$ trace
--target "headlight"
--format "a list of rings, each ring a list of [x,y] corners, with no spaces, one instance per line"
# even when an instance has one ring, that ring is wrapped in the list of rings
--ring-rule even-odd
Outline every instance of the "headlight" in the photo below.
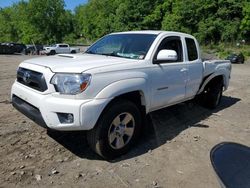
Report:
[[[51,84],[52,84],[55,86],[56,90],[62,94],[67,94],[74,95],[82,92],[86,89],[90,82],[91,76],[90,74],[70,74],[58,73],[54,75],[51,80]]]

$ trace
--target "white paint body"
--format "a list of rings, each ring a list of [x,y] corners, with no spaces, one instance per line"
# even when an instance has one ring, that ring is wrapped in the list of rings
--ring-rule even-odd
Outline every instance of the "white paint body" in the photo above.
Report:
[[[60,130],[89,130],[93,128],[103,110],[112,99],[122,94],[134,91],[140,91],[143,105],[145,105],[146,113],[192,99],[203,90],[206,84],[215,76],[222,75],[224,79],[224,90],[228,87],[231,70],[231,65],[229,61],[219,60],[208,61],[202,62],[199,52],[198,59],[194,61],[188,61],[186,45],[184,38],[187,37],[194,39],[199,50],[199,46],[195,38],[190,35],[175,32],[153,31],[141,31],[129,33],[150,33],[158,35],[149,50],[146,56],[143,60],[137,60],[99,55],[86,54],[68,55],[38,58],[24,61],[19,65],[21,67],[43,73],[47,82],[48,88],[45,92],[40,92],[26,86],[16,81],[12,87],[12,93],[40,110],[43,118],[49,128]],[[51,78],[56,73],[87,73],[91,74],[91,82],[85,91],[76,95],[63,95],[58,93],[50,82]],[[159,44],[166,36],[178,36],[182,39],[183,53],[183,62],[158,64],[153,64],[153,58]],[[71,124],[60,124],[56,112],[65,113],[72,113],[75,121]]]

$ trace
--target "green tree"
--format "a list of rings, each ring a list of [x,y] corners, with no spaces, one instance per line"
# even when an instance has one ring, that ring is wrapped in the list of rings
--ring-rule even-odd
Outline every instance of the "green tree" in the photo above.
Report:
[[[0,42],[5,42],[14,41],[18,40],[17,33],[15,26],[15,24],[13,22],[12,16],[14,13],[13,9],[11,8],[0,9]]]
[[[65,35],[72,31],[72,28],[70,22],[70,15],[64,8],[64,1],[62,0],[30,0],[28,4],[28,20],[31,25],[35,28],[36,28],[38,33],[43,33],[42,37],[41,42],[44,41],[48,43],[58,42],[62,41],[64,35]]]
[[[250,41],[250,2],[245,2],[243,6],[243,12],[242,10],[243,18],[241,22],[241,26],[240,27],[242,32],[242,36],[247,40]]]

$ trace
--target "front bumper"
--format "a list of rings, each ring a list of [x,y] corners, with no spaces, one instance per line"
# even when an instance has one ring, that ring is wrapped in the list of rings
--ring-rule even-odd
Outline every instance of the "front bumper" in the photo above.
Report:
[[[47,126],[43,119],[41,114],[39,110],[35,107],[28,103],[23,100],[15,95],[13,95],[12,98],[12,105],[19,111],[35,122],[39,125],[45,128],[47,128]]]
[[[91,99],[81,100],[73,98],[67,98],[67,96],[63,97],[57,94],[42,94],[36,91],[17,82],[15,82],[12,87],[11,96],[13,105],[15,108],[41,126],[57,130],[67,131],[82,130],[88,130],[92,129],[95,125],[100,115],[105,107],[110,101],[112,99]],[[73,114],[74,118],[73,123],[61,123],[58,116],[58,113],[66,113]]]

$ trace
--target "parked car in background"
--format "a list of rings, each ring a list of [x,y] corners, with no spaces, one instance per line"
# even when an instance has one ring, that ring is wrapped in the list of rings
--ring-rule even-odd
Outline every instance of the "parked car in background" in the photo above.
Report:
[[[26,45],[27,47],[25,50],[25,55],[31,54],[32,55],[40,55],[40,52],[44,49],[43,45]]]
[[[10,54],[19,53],[23,53],[25,51],[26,47],[27,46],[21,43],[15,43],[11,42],[9,43],[1,43],[0,55],[1,54]]]
[[[230,60],[231,63],[238,63],[243,64],[245,59],[243,54],[241,52],[240,54],[236,55],[238,54],[230,54],[226,59],[226,60]]]
[[[80,48],[72,48],[68,45],[70,44],[55,44],[55,45],[48,47],[43,48],[45,49],[45,54],[47,55],[51,55],[66,53],[71,53],[73,54],[78,53],[80,52]]]
[[[23,53],[25,51],[26,47],[27,46],[21,43],[11,43],[14,47],[15,49],[15,53]]]
[[[0,46],[0,54],[14,54],[15,52],[15,50],[13,46],[10,46],[4,43],[1,43]]]

